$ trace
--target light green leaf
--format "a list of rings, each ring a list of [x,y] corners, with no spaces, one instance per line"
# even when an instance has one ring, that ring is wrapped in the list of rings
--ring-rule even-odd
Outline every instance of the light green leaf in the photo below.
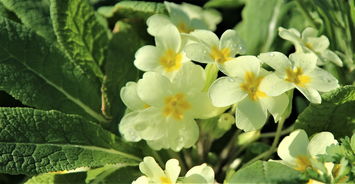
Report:
[[[120,98],[119,94],[120,88],[124,86],[128,81],[135,81],[138,79],[139,75],[138,71],[133,64],[135,52],[142,46],[145,45],[145,42],[138,33],[137,27],[123,22],[118,22],[115,27],[119,27],[119,32],[114,33],[110,43],[108,52],[107,61],[105,65],[105,76],[102,89],[105,101],[104,112],[110,116],[114,117],[114,122],[119,122],[119,118],[123,115],[126,108]],[[114,128],[117,132],[117,123]]]
[[[265,52],[269,51],[275,38],[277,35],[277,29],[280,24],[280,18],[284,16],[286,7],[285,6],[285,2],[282,0],[248,0],[242,12],[242,21],[237,25],[236,29],[245,42],[247,49],[247,54],[258,54],[261,52]]]
[[[133,17],[137,18],[137,17],[145,19],[154,14],[164,14],[167,12],[163,3],[150,2],[136,1],[122,1],[113,6],[102,7],[98,9],[98,13],[106,17],[112,17],[116,16],[121,17]]]
[[[295,183],[293,184],[303,183],[300,177],[301,173],[277,162],[272,162],[258,161],[246,167],[239,170],[235,173],[233,175],[227,183],[236,184],[240,184],[251,183],[255,184],[280,183],[286,183],[290,184]]]
[[[75,173],[69,173],[65,174],[49,173],[41,174],[37,176],[35,176],[26,181],[25,184],[66,184],[70,183],[81,184],[85,184],[86,172],[79,172]]]
[[[39,35],[45,38],[49,41],[57,41],[53,30],[52,23],[50,18],[49,5],[49,0],[15,0],[17,1],[11,0],[0,0],[6,8],[15,13],[24,25],[32,29]]]
[[[140,176],[143,174],[139,171],[138,167],[123,167],[111,165],[109,165],[104,167],[96,169],[90,170],[89,170],[87,174],[86,183],[91,184],[116,184],[118,180],[121,183],[131,183]]]
[[[209,0],[205,5],[204,3],[204,7],[207,8],[232,8],[239,7],[245,4],[246,0]]]
[[[59,99],[53,99],[48,102],[53,102],[53,106],[48,104],[43,106],[44,109],[49,109],[55,107],[66,112],[75,107],[65,107],[65,105],[70,105],[75,104],[77,109],[82,109],[72,112],[85,112],[80,114],[102,122],[106,121],[100,113],[101,102],[100,89],[100,82],[92,76],[83,72],[80,68],[69,61],[59,49],[36,34],[31,30],[19,24],[4,18],[0,18],[0,55],[1,73],[7,74],[2,76],[1,88],[8,91],[18,99],[23,101],[28,105],[42,108],[45,99],[60,97]],[[39,103],[34,100],[40,99],[39,94],[45,95]],[[37,92],[42,90],[42,85],[45,91],[35,94],[33,92]],[[25,85],[24,82],[32,82]],[[52,93],[46,93],[55,91],[51,97]],[[22,88],[21,84],[24,84],[24,88]],[[34,88],[34,91],[29,90]]]
[[[100,24],[92,7],[87,0],[51,0],[51,16],[55,33],[61,46],[75,63],[79,64],[86,72],[93,71],[96,75],[98,77],[102,79],[103,74],[99,66],[104,63],[108,42],[108,30]]]
[[[350,136],[354,133],[355,127],[355,115],[354,111],[355,107],[355,86],[344,86],[333,91],[326,93],[322,95],[322,103],[317,105],[311,103],[298,117],[295,124],[295,129],[304,129],[308,135],[312,135],[315,133],[323,131],[329,131],[333,133],[336,138],[340,138],[346,136]]]
[[[70,170],[84,166],[91,167],[97,167],[109,164],[136,165],[140,162],[139,154],[136,149],[129,144],[123,142],[115,135],[105,130],[99,126],[76,115],[68,115],[55,111],[48,111],[36,110],[28,108],[0,108],[0,125],[1,129],[0,136],[0,172],[12,174],[30,174],[28,175],[58,171]]]

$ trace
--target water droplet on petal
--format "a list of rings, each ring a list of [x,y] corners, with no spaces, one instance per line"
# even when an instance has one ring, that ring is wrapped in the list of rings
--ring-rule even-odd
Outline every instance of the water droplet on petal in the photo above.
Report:
[[[269,56],[273,56],[272,57],[276,55],[273,53],[269,53]]]
[[[228,78],[229,83],[230,82],[234,82],[234,79],[232,78]]]
[[[177,141],[180,143],[181,143],[185,140],[184,139],[183,137],[179,137]]]

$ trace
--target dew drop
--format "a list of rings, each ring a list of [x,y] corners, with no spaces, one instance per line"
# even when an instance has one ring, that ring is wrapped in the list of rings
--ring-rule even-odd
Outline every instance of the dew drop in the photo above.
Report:
[[[273,53],[269,53],[269,56],[273,56],[272,57],[276,55]]]
[[[234,82],[234,79],[232,78],[228,78],[229,83],[230,82]]]
[[[179,137],[177,141],[180,143],[181,143],[185,140],[184,139],[183,137]]]

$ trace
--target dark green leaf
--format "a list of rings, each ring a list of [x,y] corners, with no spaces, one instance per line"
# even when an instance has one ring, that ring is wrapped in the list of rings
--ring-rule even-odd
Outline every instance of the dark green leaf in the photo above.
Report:
[[[86,173],[84,172],[79,172],[75,173],[59,174],[53,173],[49,173],[41,174],[32,178],[25,182],[25,184],[66,184],[70,183],[75,184],[85,184]]]
[[[106,121],[100,113],[101,100],[100,93],[100,85],[98,80],[94,76],[90,76],[82,71],[79,67],[70,62],[56,46],[48,42],[41,37],[37,35],[31,30],[19,24],[0,17],[0,61],[2,78],[0,87],[4,90],[8,91],[16,98],[31,106],[46,109],[57,108],[69,113],[74,108],[81,109],[71,113],[83,112],[82,115],[93,118],[99,121]],[[54,98],[47,102],[45,100],[50,98]],[[39,95],[44,95],[42,100]],[[65,106],[70,104],[70,108]],[[34,92],[40,92],[35,95]],[[71,106],[75,103],[75,107]],[[36,100],[40,100],[38,103]]]
[[[86,180],[86,183],[91,184],[115,184],[119,182],[120,183],[131,183],[140,176],[143,174],[139,171],[138,167],[121,167],[110,165],[101,168],[90,170],[87,172],[88,176]]]
[[[232,8],[239,7],[245,4],[246,0],[209,0],[204,6],[204,7],[209,8]]]
[[[116,26],[120,32],[114,33],[114,34],[110,43],[108,52],[107,61],[105,67],[105,76],[103,86],[102,88],[106,105],[104,106],[103,111],[113,117],[115,121],[119,121],[118,119],[122,116],[126,108],[121,100],[119,95],[120,88],[124,86],[128,81],[136,81],[138,77],[138,71],[133,64],[135,52],[142,46],[145,45],[145,41],[141,38],[134,26],[122,22],[118,22]],[[117,132],[117,125],[115,128]]]
[[[104,63],[108,41],[108,30],[100,24],[92,7],[87,0],[51,0],[51,15],[53,23],[53,26],[59,42],[66,52],[74,62],[80,65],[86,72],[93,71],[102,80],[103,74],[99,66]]]
[[[322,95],[322,104],[310,104],[298,117],[295,124],[295,129],[304,129],[308,135],[312,135],[315,133],[323,131],[329,131],[333,133],[336,138],[340,138],[346,136],[351,136],[355,129],[355,115],[354,111],[355,107],[355,86],[345,86],[331,92],[326,93]]]
[[[32,29],[38,34],[42,36],[48,40],[49,41],[56,41],[56,37],[55,37],[50,17],[49,6],[49,0],[0,0],[4,5],[6,8],[13,12],[14,12],[24,25]]]
[[[83,166],[94,167],[103,166],[107,164],[137,165],[140,160],[136,149],[128,144],[123,142],[113,134],[103,129],[99,126],[76,115],[68,115],[55,111],[44,111],[27,108],[0,108],[0,125],[1,129],[0,136],[0,172],[14,174],[36,174],[56,171],[71,170]]]
[[[251,183],[255,184],[278,183],[290,184],[295,183],[293,184],[303,183],[300,179],[300,175],[301,173],[286,166],[276,162],[271,162],[257,161],[251,165],[246,167],[239,170],[233,175],[228,183],[239,184]]]
[[[113,6],[106,7],[102,7],[97,11],[101,14],[106,17],[111,17],[115,16],[124,17],[132,17],[136,18],[139,17],[145,19],[154,14],[165,14],[166,12],[165,5],[162,3],[151,2],[135,1],[122,1]]]

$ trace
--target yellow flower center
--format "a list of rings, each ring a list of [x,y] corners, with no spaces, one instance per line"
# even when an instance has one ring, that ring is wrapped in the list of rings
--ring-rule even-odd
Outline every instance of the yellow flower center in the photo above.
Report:
[[[171,182],[170,178],[166,177],[162,176],[164,177],[160,177],[161,184],[172,184],[172,180]]]
[[[303,87],[308,83],[310,82],[311,78],[308,76],[303,74],[303,72],[302,68],[296,67],[298,68],[292,69],[290,68],[286,70],[286,72],[287,76],[285,80],[289,82],[291,82],[301,87]]]
[[[299,171],[304,171],[307,169],[305,168],[311,167],[311,163],[308,157],[306,156],[300,156],[296,157],[296,165],[295,169]]]
[[[311,43],[307,42],[306,41],[305,46],[311,50],[313,50],[313,45]]]
[[[189,102],[185,99],[185,95],[180,93],[177,94],[169,97],[168,96],[165,100],[165,105],[163,111],[164,115],[168,117],[170,117],[170,116],[177,120],[182,120],[184,117],[184,112],[190,108],[191,108],[191,106]]]
[[[160,64],[164,67],[165,71],[170,72],[177,70],[182,66],[182,55],[181,53],[177,53],[171,49],[167,49],[164,54],[161,56],[160,60]]]
[[[262,76],[257,77],[257,76],[253,75],[255,74],[251,72],[246,72],[244,78],[244,83],[242,83],[240,87],[246,92],[247,92],[250,99],[254,101],[255,101],[262,97],[266,97],[267,95],[263,92],[258,89],[261,82],[263,78]]]
[[[231,51],[229,48],[224,48],[220,49],[216,46],[213,46],[211,49],[210,55],[214,60],[220,64],[222,64],[232,59],[232,57],[230,57]]]
[[[150,105],[146,104],[144,104],[143,107],[145,109],[151,107]]]
[[[185,23],[181,22],[177,25],[177,27],[180,33],[189,33],[193,31],[194,29],[188,27]]]

